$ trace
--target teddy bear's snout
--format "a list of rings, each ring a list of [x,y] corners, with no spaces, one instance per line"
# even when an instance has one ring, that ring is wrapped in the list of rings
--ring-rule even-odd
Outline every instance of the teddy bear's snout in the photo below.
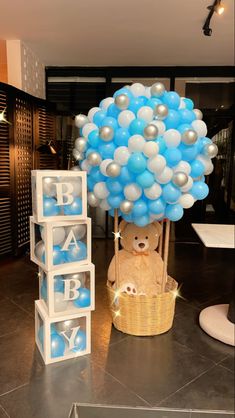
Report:
[[[141,242],[138,244],[141,249],[144,249],[145,247],[145,243]]]

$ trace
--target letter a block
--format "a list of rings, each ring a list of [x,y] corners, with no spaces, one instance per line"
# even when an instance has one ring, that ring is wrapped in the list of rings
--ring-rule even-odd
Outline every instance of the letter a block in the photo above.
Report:
[[[85,221],[51,222],[39,223],[35,221],[34,217],[30,217],[30,254],[31,260],[47,271],[56,270],[67,267],[71,267],[91,263],[91,221],[89,217]]]
[[[47,364],[85,355],[90,353],[90,333],[91,323],[90,312],[73,315],[67,315],[63,317],[55,318],[50,318],[46,312],[44,304],[40,301],[35,301],[35,331],[36,343],[46,365]]]
[[[93,264],[89,264],[73,268],[61,268],[58,272],[53,271],[47,272],[40,268],[39,271],[39,290],[40,298],[44,303],[47,314],[51,317],[57,317],[66,315],[77,314],[89,311],[94,310],[94,280],[95,282],[94,273],[95,269]]]
[[[87,190],[86,173],[78,171],[48,170],[33,170],[31,178],[32,184],[32,192],[33,214],[37,222],[62,221],[68,221],[73,220],[86,219],[87,215]]]

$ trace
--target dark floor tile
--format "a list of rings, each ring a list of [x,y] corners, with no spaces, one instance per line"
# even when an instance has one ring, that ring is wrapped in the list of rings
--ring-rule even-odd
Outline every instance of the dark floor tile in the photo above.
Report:
[[[9,418],[9,416],[6,412],[1,406],[0,404],[0,418]]]
[[[213,412],[209,413],[197,412],[192,412],[191,414],[191,418],[234,418],[235,416],[233,413],[229,413],[223,412],[224,413],[217,412],[219,413]]]
[[[178,411],[158,409],[154,408],[150,409],[142,408],[123,408],[112,406],[114,407],[94,406],[87,406],[75,405],[73,410],[71,413],[70,418],[77,418],[75,417],[84,418],[120,418],[190,418],[190,412],[182,411]]]
[[[234,411],[234,375],[228,370],[218,365],[212,368],[176,393],[164,400],[161,404],[161,406],[179,408],[188,408],[209,411],[207,410],[216,411]]]
[[[211,366],[212,362],[197,355],[191,350],[177,343],[173,338],[170,332],[164,335],[153,337],[129,337],[110,347],[105,357],[100,357],[96,351],[93,351],[92,356],[95,362],[133,391],[143,398],[152,405],[155,405],[198,375]]]
[[[234,352],[234,348],[232,348],[233,351],[233,355],[228,356],[228,357],[221,362],[220,365],[228,369],[234,373],[235,371],[235,365]]]
[[[87,356],[46,367],[42,376],[31,380],[29,384],[10,393],[0,397],[0,402],[12,418],[43,418],[47,417],[54,418],[67,418],[74,402],[106,404],[123,404],[137,406],[143,406],[144,402],[129,390],[99,368],[90,362],[89,356]]]
[[[173,336],[175,340],[184,345],[192,349],[196,353],[209,359],[217,363],[227,356],[233,354],[233,348],[214,339],[205,333],[200,327],[198,320],[199,315],[199,311],[191,309],[186,312],[179,315],[175,317],[173,327],[171,331]]]
[[[21,326],[25,319],[28,318],[28,314],[9,300],[5,299],[4,299],[0,301],[0,339],[3,335],[11,333],[20,329]]]

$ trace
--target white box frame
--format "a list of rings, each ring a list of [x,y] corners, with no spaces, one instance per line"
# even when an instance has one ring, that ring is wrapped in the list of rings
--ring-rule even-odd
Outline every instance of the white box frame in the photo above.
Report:
[[[55,170],[32,170],[31,173],[32,193],[33,209],[33,214],[37,222],[46,222],[80,220],[85,220],[87,217],[87,173],[82,171]],[[82,203],[82,213],[79,215],[68,215],[46,216],[43,215],[43,194],[42,181],[44,177],[77,177],[81,178],[82,184],[82,193],[81,197]],[[33,189],[35,184],[35,190]]]
[[[65,269],[61,268],[60,270],[47,272],[43,269],[39,267],[39,295],[40,299],[45,307],[47,314],[51,317],[57,317],[61,316],[78,314],[90,311],[94,311],[95,307],[95,268],[94,264],[90,263],[90,264]],[[78,273],[82,272],[90,272],[90,287],[91,303],[89,307],[80,308],[74,307],[74,308],[59,312],[54,310],[54,276]],[[44,301],[41,296],[41,286],[43,278],[44,273],[47,277],[47,302]]]
[[[82,313],[84,314],[68,315],[54,318],[50,318],[46,312],[44,304],[38,299],[35,303],[35,338],[36,344],[42,357],[45,364],[50,364],[78,357],[80,357],[91,353],[91,316],[90,312]],[[86,318],[86,350],[79,352],[74,352],[74,353],[59,357],[51,358],[50,353],[50,332],[51,324],[58,322],[80,318],[84,317]],[[44,328],[44,352],[42,351],[40,342],[38,338],[39,320],[38,315],[42,319]]]
[[[30,259],[36,264],[46,271],[46,272],[54,270],[58,271],[62,268],[68,268],[91,263],[91,219],[86,217],[86,220],[51,222],[41,223],[35,220],[35,219],[32,215],[30,218]],[[72,262],[57,264],[53,264],[53,260],[52,253],[51,249],[53,248],[53,228],[62,226],[63,227],[71,226],[76,224],[83,224],[87,225],[87,258],[83,260]],[[45,239],[44,243],[45,247],[45,264],[37,258],[34,251],[35,247],[35,224],[47,229],[45,233]]]

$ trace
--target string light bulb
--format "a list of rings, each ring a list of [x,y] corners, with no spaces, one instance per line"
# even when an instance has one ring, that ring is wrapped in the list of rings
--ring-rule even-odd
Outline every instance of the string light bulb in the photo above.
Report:
[[[221,15],[224,13],[225,9],[224,5],[219,1],[214,7],[214,11],[218,14]]]
[[[112,232],[114,236],[114,240],[119,239],[119,238],[122,239],[121,234],[121,232],[119,231],[117,232]]]
[[[6,112],[6,108],[4,108],[4,110],[0,112],[0,123],[6,123],[10,125],[11,124],[6,118],[6,114],[5,116]]]

